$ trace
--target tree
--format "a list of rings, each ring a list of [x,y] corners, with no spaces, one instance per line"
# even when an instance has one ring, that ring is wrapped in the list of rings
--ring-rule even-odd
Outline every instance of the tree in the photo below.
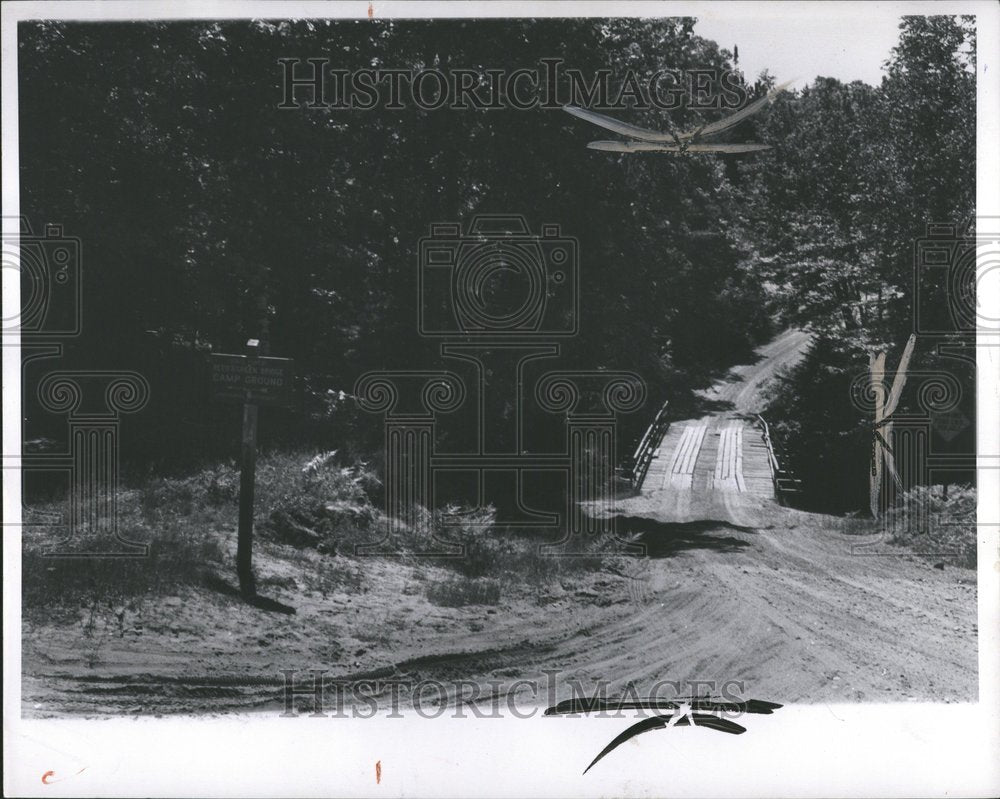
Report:
[[[842,468],[818,475],[815,463],[866,464],[871,454],[871,423],[849,400],[852,377],[866,370],[869,358],[900,351],[916,322],[916,274],[926,306],[944,311],[956,298],[949,296],[949,281],[914,270],[914,247],[931,222],[953,224],[960,232],[972,215],[975,192],[975,30],[968,17],[905,17],[881,87],[819,79],[796,96],[782,96],[760,124],[762,137],[776,145],[769,156],[743,165],[736,182],[746,203],[737,232],[756,246],[753,259],[784,318],[814,330],[820,338],[804,364],[776,393],[772,409],[779,433],[785,433],[799,472],[811,473],[825,500],[835,494],[846,508],[864,506],[863,483],[846,476]],[[963,386],[962,414],[974,416],[974,376],[964,365],[917,345],[915,367],[953,373]],[[957,453],[973,445],[967,434],[949,443]],[[914,404],[915,385],[901,399],[903,410]],[[837,479],[844,487],[831,490],[830,479]],[[829,390],[814,392],[817,379]]]

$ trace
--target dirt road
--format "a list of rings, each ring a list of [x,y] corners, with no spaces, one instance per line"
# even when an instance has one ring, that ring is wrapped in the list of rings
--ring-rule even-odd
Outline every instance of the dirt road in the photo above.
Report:
[[[682,536],[686,540],[665,546],[662,558],[652,544],[653,557],[634,572],[631,586],[632,602],[607,618],[559,643],[538,664],[595,679],[610,679],[617,689],[632,681],[641,694],[658,680],[743,680],[752,695],[780,702],[843,701],[892,701],[923,698],[970,700],[976,696],[976,595],[973,574],[935,570],[927,564],[894,557],[851,555],[852,544],[804,518],[768,529],[734,529],[722,524],[648,525],[647,539]]]
[[[95,624],[94,616],[27,620],[24,628],[23,713],[37,715],[259,711],[282,708],[282,669],[292,669],[308,680],[308,668],[325,669],[329,678],[398,680],[445,679],[470,680],[497,696],[512,692],[520,702],[543,704],[569,696],[571,678],[587,689],[604,680],[613,695],[631,683],[640,695],[660,681],[744,681],[743,694],[778,702],[974,700],[977,694],[977,606],[975,573],[911,555],[868,536],[847,535],[858,523],[781,508],[751,469],[738,480],[737,436],[724,430],[740,427],[745,457],[756,434],[740,415],[755,410],[762,382],[803,351],[805,335],[791,331],[762,349],[756,363],[738,368],[704,395],[720,402],[713,414],[673,424],[682,431],[661,446],[662,464],[686,463],[684,470],[658,468],[640,496],[618,504],[618,530],[647,544],[647,558],[620,558],[612,568],[539,586],[509,585],[498,605],[445,608],[430,604],[421,586],[447,573],[437,567],[261,547],[258,558],[262,581],[274,597],[299,609],[295,616],[265,613],[217,591],[191,589],[176,597],[159,598]],[[323,573],[323,590],[303,587],[303,574],[313,570]],[[555,687],[536,696],[523,678]]]
[[[660,680],[742,680],[753,695],[781,702],[901,700],[923,698],[974,699],[977,682],[975,574],[956,569],[935,570],[933,561],[909,557],[874,536],[848,535],[852,522],[781,508],[774,500],[761,433],[746,417],[760,409],[760,391],[768,379],[802,357],[809,336],[793,329],[759,350],[757,362],[739,367],[703,394],[720,409],[700,418],[674,422],[659,448],[639,497],[620,504],[620,530],[641,532],[651,557],[636,562],[628,585],[631,605],[557,643],[538,664],[597,679],[608,679],[619,689],[631,681],[640,691]]]

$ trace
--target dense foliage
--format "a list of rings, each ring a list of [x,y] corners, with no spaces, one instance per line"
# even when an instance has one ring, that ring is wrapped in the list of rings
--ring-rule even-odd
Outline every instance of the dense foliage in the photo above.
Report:
[[[131,455],[168,463],[231,451],[232,415],[208,405],[198,350],[239,351],[248,336],[265,336],[273,354],[295,358],[305,389],[302,407],[290,414],[273,413],[263,430],[288,443],[296,434],[317,445],[358,446],[349,433],[365,423],[335,399],[366,369],[433,366],[436,346],[416,336],[417,244],[433,222],[469,221],[475,213],[521,213],[535,226],[555,222],[580,245],[580,335],[566,345],[562,367],[636,369],[648,382],[653,406],[671,392],[679,398],[713,368],[746,354],[769,325],[762,303],[745,301],[760,290],[737,268],[741,255],[724,236],[732,200],[721,162],[710,159],[626,159],[590,153],[583,146],[593,131],[556,109],[420,110],[282,109],[282,58],[330,57],[335,67],[518,69],[556,56],[588,75],[595,70],[724,69],[728,55],[692,33],[692,19],[655,21],[511,21],[51,24],[25,25],[21,32],[22,209],[38,225],[55,220],[83,241],[85,330],[66,360],[137,367],[154,379],[154,404],[131,439]],[[680,111],[677,124],[691,124],[694,112]],[[645,425],[640,411],[631,426]]]
[[[868,481],[866,466],[872,443],[872,412],[851,402],[851,382],[867,372],[870,352],[888,352],[886,384],[891,384],[903,345],[911,331],[920,334],[899,414],[928,412],[917,400],[924,380],[938,374],[955,378],[961,397],[949,412],[960,423],[935,430],[931,446],[937,453],[975,453],[975,373],[968,361],[939,353],[970,337],[952,318],[955,306],[974,314],[975,289],[954,279],[958,260],[934,269],[918,265],[917,246],[932,224],[953,226],[955,243],[971,240],[976,185],[975,32],[971,18],[905,17],[880,87],[821,78],[794,97],[783,95],[757,124],[775,150],[741,168],[746,201],[740,204],[741,236],[753,246],[752,264],[786,319],[816,332],[815,344],[802,368],[777,385],[770,413],[809,492],[811,503],[828,510],[863,507]],[[971,481],[971,471],[938,474],[938,480]]]
[[[813,463],[854,462],[866,421],[841,392],[873,347],[899,348],[911,325],[913,241],[930,221],[966,221],[974,196],[974,45],[969,21],[933,17],[906,20],[881,88],[821,78],[733,131],[733,141],[762,140],[775,145],[770,153],[725,157],[615,156],[583,149],[594,130],[556,109],[282,109],[282,58],[326,57],[338,68],[534,69],[544,58],[560,58],[583,73],[732,68],[730,53],[693,34],[693,19],[308,22],[23,23],[19,32],[21,208],[37,231],[52,221],[83,242],[83,334],[69,343],[58,368],[134,368],[151,378],[153,401],[121,436],[127,460],[160,472],[233,454],[239,414],[209,402],[206,351],[238,352],[248,337],[264,337],[272,354],[295,358],[302,388],[296,408],[264,410],[261,428],[264,443],[303,444],[366,456],[380,448],[381,426],[341,396],[365,370],[440,366],[436,344],[416,335],[418,243],[434,222],[468,222],[476,213],[521,213],[535,226],[556,222],[580,247],[580,334],[566,343],[559,368],[632,369],[649,385],[648,405],[625,420],[624,440],[635,436],[665,397],[682,414],[696,407],[692,392],[720,370],[743,359],[772,331],[772,317],[816,329],[823,343],[775,404],[776,421],[800,467],[808,461],[800,441],[825,449]],[[41,372],[35,365],[26,372],[27,437],[60,436],[64,422],[41,413],[31,388]],[[681,108],[668,114],[681,130],[724,113]],[[623,110],[617,116],[663,129],[664,112]],[[830,391],[804,391],[813,372],[831,370]],[[774,82],[765,75],[747,93],[759,94]],[[846,354],[826,362],[834,339]],[[854,488],[844,488],[842,504],[854,502]]]

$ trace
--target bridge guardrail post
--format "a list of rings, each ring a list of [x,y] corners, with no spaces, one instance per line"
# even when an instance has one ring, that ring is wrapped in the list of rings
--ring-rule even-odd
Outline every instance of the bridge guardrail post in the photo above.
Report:
[[[642,436],[636,449],[628,462],[628,466],[620,470],[628,479],[633,490],[637,490],[642,484],[652,459],[653,454],[658,446],[670,423],[667,417],[669,402],[664,403]]]

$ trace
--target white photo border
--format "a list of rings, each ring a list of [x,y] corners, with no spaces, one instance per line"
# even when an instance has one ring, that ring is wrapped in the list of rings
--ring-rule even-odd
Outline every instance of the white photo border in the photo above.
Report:
[[[722,736],[694,728],[679,736],[644,737],[632,743],[650,754],[626,758],[622,770],[603,769],[581,776],[583,762],[621,730],[620,720],[595,720],[585,725],[562,719],[466,719],[376,718],[350,724],[347,719],[279,718],[277,713],[226,717],[119,718],[103,720],[35,720],[21,719],[20,480],[4,480],[4,791],[9,796],[321,796],[332,795],[545,796],[665,795],[690,796],[854,796],[997,795],[1000,791],[1000,492],[995,465],[979,462],[979,702],[972,704],[892,704],[787,706],[773,716],[759,716],[746,736]],[[977,215],[1000,217],[1000,63],[1000,8],[994,2],[460,2],[372,2],[374,16],[410,18],[723,15],[762,22],[770,16],[800,15],[850,19],[859,26],[874,15],[975,13],[978,30]],[[5,236],[19,214],[17,22],[31,19],[97,20],[283,18],[368,18],[369,2],[200,2],[21,2],[2,5],[2,193]],[[978,453],[1000,453],[1000,347],[978,346]],[[19,349],[3,348],[3,453],[21,452]],[[16,315],[20,298],[16,272],[3,270],[3,318]],[[991,291],[978,297],[987,318],[1000,318],[1000,293]],[[376,782],[375,762],[381,763],[381,782]]]

